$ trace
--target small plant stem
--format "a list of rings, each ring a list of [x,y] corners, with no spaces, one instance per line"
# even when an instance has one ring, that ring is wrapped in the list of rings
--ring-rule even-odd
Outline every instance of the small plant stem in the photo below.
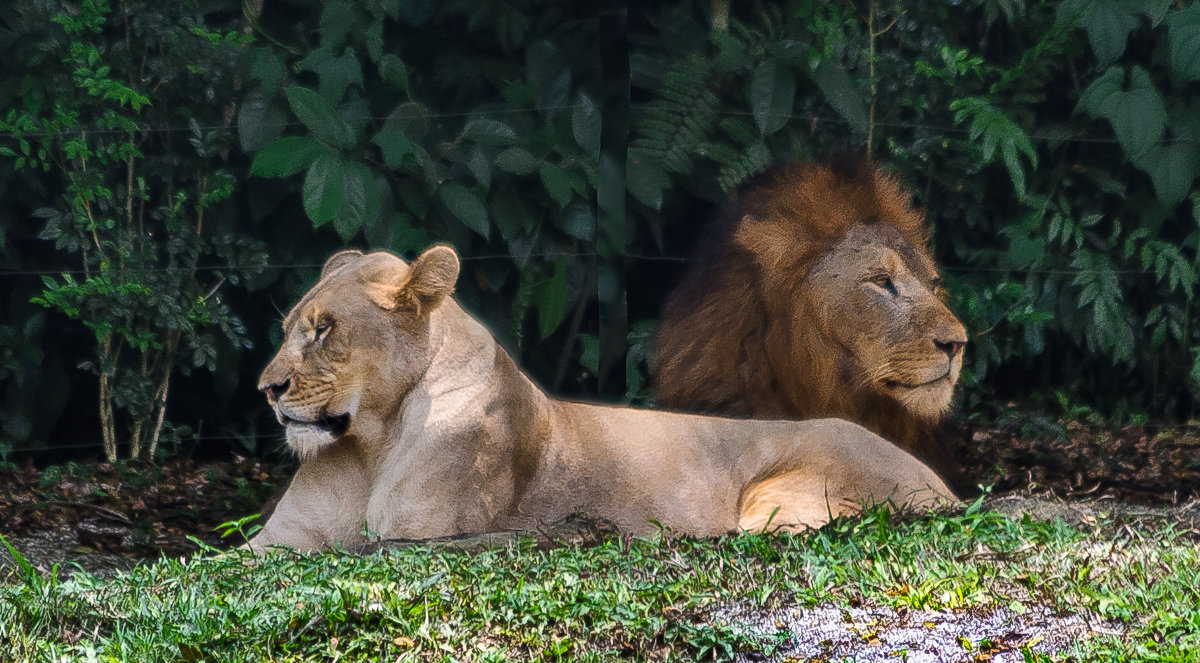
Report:
[[[866,143],[866,155],[868,159],[872,156],[873,142],[873,135],[875,120],[877,83],[875,71],[876,55],[876,35],[874,27],[877,8],[877,0],[870,0],[868,11],[868,44],[869,88],[870,102],[868,112],[868,129]]]

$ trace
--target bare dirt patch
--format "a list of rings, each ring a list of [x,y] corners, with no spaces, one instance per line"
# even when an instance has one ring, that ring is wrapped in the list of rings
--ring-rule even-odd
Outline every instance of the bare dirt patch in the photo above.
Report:
[[[884,606],[843,607],[832,605],[765,610],[741,606],[731,606],[717,612],[712,618],[744,628],[749,633],[767,637],[783,635],[787,640],[768,657],[758,654],[739,654],[738,661],[834,661],[851,660],[857,663],[949,663],[967,660],[997,663],[1019,663],[1026,660],[1023,650],[1050,655],[1068,653],[1076,642],[1099,633],[1119,635],[1123,630],[1117,625],[1088,621],[1076,615],[1057,615],[1038,605],[1017,613],[1008,608],[956,611],[905,610]]]

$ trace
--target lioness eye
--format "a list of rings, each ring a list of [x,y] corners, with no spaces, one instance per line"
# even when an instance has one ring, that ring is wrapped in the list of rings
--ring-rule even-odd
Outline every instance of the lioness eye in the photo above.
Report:
[[[332,326],[332,322],[319,322],[314,327],[314,340],[320,340],[325,336]]]

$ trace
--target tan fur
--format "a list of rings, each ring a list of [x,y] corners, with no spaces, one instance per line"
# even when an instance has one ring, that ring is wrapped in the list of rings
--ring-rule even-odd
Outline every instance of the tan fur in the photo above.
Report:
[[[949,408],[961,367],[965,330],[944,302],[935,265],[926,248],[927,232],[923,213],[913,208],[897,179],[865,163],[802,165],[786,166],[741,196],[667,303],[656,342],[657,398],[664,406],[694,411],[769,418],[843,417],[862,424],[945,471],[952,472],[951,462],[933,440],[932,427]]]
[[[449,296],[458,270],[457,256],[447,247],[433,247],[410,265],[389,253],[335,254],[321,279],[285,317],[283,346],[261,375],[261,384],[303,463],[270,519],[250,545],[257,549],[278,543],[307,551],[361,542],[364,529],[388,538],[419,539],[460,533],[531,527],[579,511],[610,520],[629,533],[651,532],[654,520],[681,533],[712,536],[741,528],[820,526],[832,515],[852,512],[868,501],[926,506],[951,493],[933,472],[907,453],[855,424],[835,419],[803,422],[744,421],[560,401],[548,397],[520,371],[487,331]]]

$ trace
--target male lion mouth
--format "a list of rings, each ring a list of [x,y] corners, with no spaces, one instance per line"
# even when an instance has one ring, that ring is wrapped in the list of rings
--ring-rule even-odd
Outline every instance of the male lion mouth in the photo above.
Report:
[[[950,375],[949,370],[947,373],[935,379],[919,383],[908,383],[887,379],[883,380],[882,383],[887,389],[902,389],[913,390],[937,386],[941,383],[949,381]]]
[[[285,426],[296,425],[313,427],[334,437],[338,437],[347,432],[349,426],[350,418],[349,413],[338,415],[326,415],[314,421],[303,421],[287,417],[283,418]]]

